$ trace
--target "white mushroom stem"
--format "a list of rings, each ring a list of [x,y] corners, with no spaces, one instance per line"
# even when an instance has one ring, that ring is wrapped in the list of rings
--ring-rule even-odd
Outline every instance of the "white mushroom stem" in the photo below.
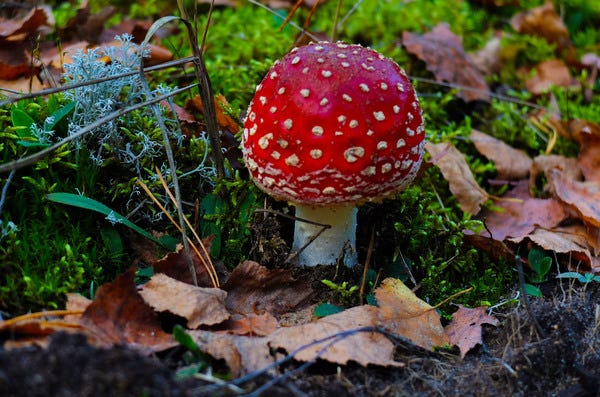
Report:
[[[296,219],[294,235],[293,252],[297,252],[305,247],[298,255],[297,260],[298,264],[303,266],[332,265],[338,263],[342,263],[349,267],[355,266],[357,262],[356,245],[356,227],[357,209],[352,206],[310,206],[296,205],[296,217],[323,224],[332,226],[324,230],[322,226],[316,225]],[[313,241],[309,241],[319,234]]]

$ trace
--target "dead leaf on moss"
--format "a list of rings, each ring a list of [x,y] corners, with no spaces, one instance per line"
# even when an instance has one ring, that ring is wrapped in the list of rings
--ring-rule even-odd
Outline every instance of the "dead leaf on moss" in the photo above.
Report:
[[[569,178],[560,170],[555,169],[550,171],[549,176],[549,182],[552,186],[557,198],[577,212],[584,223],[596,227],[600,227],[600,190],[600,182],[583,182],[575,181]]]
[[[276,317],[284,313],[301,309],[314,292],[311,287],[305,283],[294,279],[289,270],[278,269],[270,270],[253,261],[245,261],[236,267],[231,273],[226,283],[221,288],[228,292],[226,304],[231,313],[252,314],[261,314],[267,311]]]
[[[587,182],[600,182],[600,125],[586,120],[571,120],[568,124],[568,128],[571,133],[573,138],[580,144],[580,151],[578,157],[578,164],[581,171]]]
[[[473,129],[470,138],[478,151],[494,163],[497,170],[497,179],[510,180],[522,179],[527,177],[531,168],[532,160],[525,151],[516,149],[510,146],[502,141],[484,133]]]
[[[562,205],[556,199],[542,199],[532,198],[529,193],[529,188],[527,180],[521,180],[501,198],[506,200],[496,201],[495,205],[503,209],[502,211],[486,210],[480,214],[479,218],[484,220],[487,230],[482,231],[481,235],[486,236],[491,232],[493,239],[501,241],[509,237],[517,238],[521,238],[534,231],[536,227],[552,228],[556,226],[567,217]]]
[[[287,328],[281,328],[268,337],[269,346],[276,349],[283,349],[290,353],[301,347],[305,347],[294,356],[297,361],[309,361],[319,358],[335,363],[344,365],[352,361],[364,366],[371,365],[398,367],[405,365],[393,359],[394,345],[389,339],[380,333],[372,332],[358,332],[342,337],[333,344],[331,340],[313,345],[309,345],[318,340],[362,327],[372,327],[378,322],[378,309],[372,306],[364,305],[351,308],[339,313],[322,318],[315,322]]]
[[[439,167],[444,177],[448,182],[452,193],[458,202],[462,210],[475,216],[480,210],[482,205],[489,197],[486,191],[476,182],[463,154],[451,143],[444,143],[434,144],[429,142],[425,144],[425,148],[432,158],[432,162]]]
[[[45,27],[50,28],[54,25],[54,19],[52,11],[49,6],[38,6],[33,8],[25,15],[21,18],[5,19],[0,19],[0,42],[11,41],[15,42],[24,40],[28,36],[32,35]]]
[[[483,343],[482,338],[482,325],[488,324],[496,326],[500,323],[496,318],[487,314],[485,307],[467,308],[462,305],[458,305],[459,309],[453,314],[451,323],[445,328],[448,335],[450,344],[458,346],[460,351],[461,358],[465,357],[466,353],[479,344]]]
[[[155,311],[147,305],[139,294],[134,283],[135,273],[132,269],[117,277],[114,281],[101,286],[98,290],[94,300],[87,308],[81,318],[81,322],[94,336],[99,342],[106,345],[123,344],[136,348],[145,353],[160,351],[177,345],[171,336],[163,331]]]
[[[543,61],[535,67],[535,74],[530,78],[525,81],[525,86],[529,92],[538,95],[546,92],[553,86],[562,87],[566,88],[570,87],[573,83],[568,67],[563,61],[556,59]]]
[[[159,312],[167,311],[182,317],[186,319],[188,328],[196,329],[203,325],[212,325],[219,324],[230,318],[230,314],[225,307],[225,303],[226,292],[217,288],[203,288],[194,286],[174,279],[164,274],[160,273],[154,275],[149,282],[145,284],[139,292],[146,303]]]
[[[570,158],[558,155],[538,155],[533,160],[532,167],[530,173],[530,190],[533,190],[537,180],[542,174],[548,178],[549,178],[549,173],[553,170],[559,170],[564,173],[566,178],[572,180],[581,180],[582,176],[581,170],[579,169],[576,158]],[[543,187],[543,191],[553,192],[553,185],[547,185]]]
[[[90,8],[88,0],[85,0],[78,8],[75,15],[67,21],[66,25],[58,30],[58,34],[63,42],[78,41],[85,41],[91,44],[97,44],[101,42],[100,36],[108,19],[116,12],[116,8],[111,6],[105,7],[96,14],[92,14]]]
[[[442,346],[448,343],[448,338],[441,324],[440,316],[432,306],[420,299],[399,279],[387,278],[382,283],[375,291],[375,295],[379,308],[379,324],[387,330],[397,335],[403,336],[415,344],[428,350],[432,350],[436,346]]]
[[[413,54],[426,63],[427,69],[433,73],[437,81],[455,84],[461,87],[470,88],[461,90],[457,95],[467,102],[476,100],[489,101],[489,88],[477,67],[465,51],[462,45],[462,39],[449,30],[448,24],[444,23],[438,25],[429,32],[423,35],[403,31],[402,43],[411,54]]]
[[[484,75],[489,75],[497,73],[502,70],[503,63],[500,55],[502,46],[500,34],[491,38],[479,51],[469,54],[473,62]]]
[[[566,47],[569,41],[569,33],[566,26],[556,11],[553,2],[550,0],[543,5],[532,9],[526,12],[515,14],[511,20],[512,27],[519,33],[543,37],[549,42],[555,44],[560,48]]]

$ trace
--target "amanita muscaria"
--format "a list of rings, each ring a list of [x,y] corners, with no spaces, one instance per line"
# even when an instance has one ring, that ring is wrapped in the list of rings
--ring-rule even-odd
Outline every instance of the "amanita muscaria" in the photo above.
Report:
[[[377,201],[393,195],[408,185],[414,178],[422,162],[425,131],[420,106],[413,87],[403,70],[392,60],[371,49],[344,43],[319,42],[296,48],[274,64],[257,88],[248,110],[244,126],[242,144],[244,159],[254,181],[266,193],[279,200],[286,200],[296,207],[296,216],[331,226],[301,252],[297,259],[300,265],[334,264],[340,259],[348,266],[356,265],[356,206],[366,202]],[[322,227],[296,220],[293,250],[300,250]]]

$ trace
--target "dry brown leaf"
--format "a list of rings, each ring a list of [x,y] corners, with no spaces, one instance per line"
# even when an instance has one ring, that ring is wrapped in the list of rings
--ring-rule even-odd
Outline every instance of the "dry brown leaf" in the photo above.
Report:
[[[482,343],[482,328],[483,324],[490,324],[496,326],[500,323],[496,318],[487,314],[485,307],[467,308],[459,304],[459,310],[453,314],[451,323],[446,328],[446,332],[449,338],[450,344],[458,346],[460,351],[461,358],[464,358],[467,352],[477,345]]]
[[[382,283],[380,287],[375,290],[375,294],[379,308],[379,324],[387,330],[397,335],[405,337],[415,344],[431,351],[435,346],[442,346],[448,343],[448,339],[441,324],[440,317],[433,307],[420,299],[407,287],[399,279],[387,278]]]
[[[559,155],[539,155],[534,158],[530,174],[530,190],[533,190],[536,184],[536,180],[540,175],[544,175],[548,178],[551,171],[555,169],[562,171],[567,178],[573,180],[581,180],[582,176],[581,170],[579,169],[577,159],[564,157]],[[551,185],[546,185],[543,190],[553,192]]]
[[[393,359],[394,345],[389,339],[380,333],[370,332],[360,332],[347,335],[330,345],[331,341],[323,342],[309,346],[308,345],[318,340],[358,328],[375,326],[378,321],[378,308],[371,306],[365,305],[351,308],[339,313],[322,318],[315,322],[287,328],[281,328],[267,337],[271,348],[283,349],[290,353],[301,347],[307,346],[294,356],[297,361],[309,361],[319,358],[335,363],[344,365],[352,361],[364,366],[373,365],[400,367],[405,365]]]
[[[538,95],[548,91],[553,86],[564,87],[566,88],[572,85],[573,82],[567,65],[563,61],[556,59],[546,60],[535,67],[535,75],[525,81],[525,86],[528,91],[536,95]]]
[[[486,43],[484,47],[475,53],[470,54],[472,61],[484,75],[489,75],[500,72],[503,66],[501,56],[500,58],[501,50],[501,38],[498,36],[493,37]]]
[[[267,311],[276,317],[282,314],[301,309],[312,295],[313,291],[311,287],[305,283],[294,279],[290,271],[278,269],[270,270],[253,261],[245,261],[236,267],[231,273],[226,283],[221,288],[228,292],[226,304],[231,313],[252,314],[261,314]]]
[[[217,288],[204,288],[198,287],[176,280],[161,273],[154,275],[151,279],[139,292],[146,303],[159,312],[166,311],[182,317],[186,319],[188,328],[195,329],[203,325],[213,325],[221,323],[230,318],[230,313],[226,310],[225,305],[226,292]]]
[[[28,46],[20,42],[7,42],[5,43],[0,43],[0,79],[5,80],[14,80],[23,76],[25,77],[24,83],[28,86],[30,81],[28,77],[37,75],[40,70],[39,64],[31,58],[32,57],[27,49]],[[24,92],[30,91],[27,88]]]
[[[429,32],[423,35],[414,34],[409,32],[403,32],[402,43],[408,51],[426,63],[427,69],[433,73],[438,82],[448,82],[468,89],[461,90],[457,95],[467,102],[476,100],[489,101],[489,88],[483,77],[472,60],[464,50],[461,38],[450,31],[447,23],[443,23],[438,25]]]
[[[489,236],[490,231],[494,240],[502,241],[508,237],[521,238],[529,234],[537,227],[552,228],[556,226],[567,217],[562,205],[555,199],[543,199],[531,198],[529,194],[529,189],[527,181],[523,180],[516,183],[515,187],[507,192],[502,198],[507,200],[495,202],[496,206],[503,208],[503,211],[485,210],[479,217],[485,221],[487,230],[481,232],[481,236]]]
[[[511,180],[522,179],[527,177],[531,168],[532,160],[525,151],[516,149],[493,137],[477,130],[473,130],[470,136],[471,140],[479,152],[493,162],[497,170],[497,179]]]
[[[52,11],[49,6],[39,6],[31,9],[23,18],[15,18],[10,20],[0,19],[0,43],[7,40],[16,41],[20,41],[28,36],[32,35],[44,27],[52,27],[54,24],[54,19]],[[4,46],[5,42],[1,44]]]
[[[584,177],[587,182],[600,182],[600,125],[586,120],[571,120],[568,124],[568,129],[571,133],[573,138],[580,144],[580,151],[578,157],[578,164]]]
[[[475,216],[480,210],[482,205],[489,197],[486,191],[480,187],[475,180],[471,171],[462,153],[451,143],[444,143],[434,144],[429,142],[424,146],[431,156],[434,164],[439,167],[444,177],[449,183],[450,190],[458,202],[462,210]]]
[[[106,21],[116,12],[116,8],[111,6],[105,7],[96,14],[92,14],[90,8],[88,0],[85,0],[76,11],[76,15],[67,21],[66,25],[58,30],[58,34],[63,42],[76,41],[85,41],[91,44],[97,44],[101,42],[100,36],[104,28]]]
[[[274,362],[274,358],[271,356],[266,337],[253,337],[223,334],[206,331],[196,330],[188,332],[201,351],[202,351],[216,359],[221,359],[225,361],[234,378],[262,369]]]
[[[94,300],[87,308],[81,318],[81,322],[94,336],[99,342],[106,345],[123,344],[135,347],[146,353],[161,351],[177,344],[170,335],[164,332],[155,312],[151,307],[147,305],[137,291],[134,281],[136,271],[132,269],[117,277],[114,281],[101,286],[98,290]]]
[[[170,277],[188,284],[194,284],[189,267],[189,262],[181,244],[177,246],[177,251],[169,253],[160,260],[152,264],[154,273],[163,273]],[[210,277],[200,258],[192,249],[191,254],[194,267],[196,271],[198,286],[203,287],[213,287]],[[210,252],[210,243],[214,235],[204,239],[203,242],[207,252]],[[201,255],[204,251],[199,247]],[[203,255],[205,262],[209,260]]]
[[[569,41],[569,33],[566,26],[556,11],[552,0],[547,0],[544,5],[532,9],[526,12],[516,14],[511,20],[512,27],[519,33],[544,37],[548,42],[556,44],[560,48],[565,47]]]
[[[531,241],[546,250],[553,251],[559,254],[565,254],[566,257],[564,262],[571,271],[579,271],[581,272],[593,270],[594,265],[594,261],[589,250],[581,246],[577,241],[581,242],[580,236],[567,232],[553,231],[542,229],[536,229],[534,232],[521,238],[509,239],[513,242],[518,243],[526,239]]]
[[[221,326],[225,329],[222,332],[230,334],[253,336],[266,336],[276,331],[278,327],[278,321],[274,316],[267,312],[259,315],[250,314],[244,317],[237,319],[232,319],[224,322]]]
[[[558,199],[576,211],[584,223],[596,227],[600,227],[600,206],[597,205],[600,203],[600,182],[581,182],[570,179],[561,170],[555,169],[548,174],[549,182]]]

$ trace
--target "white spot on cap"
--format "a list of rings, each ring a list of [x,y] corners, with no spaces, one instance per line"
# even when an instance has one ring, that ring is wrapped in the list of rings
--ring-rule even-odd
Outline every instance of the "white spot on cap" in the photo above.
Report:
[[[281,87],[280,89],[279,87],[278,94],[282,95],[280,94],[284,94],[286,89],[284,88],[286,87]]]
[[[304,74],[308,74],[309,70],[308,66],[307,68],[306,66],[304,69],[303,67],[302,73]]]
[[[260,96],[259,98],[259,102],[260,101],[262,105],[265,105],[267,101],[267,98],[264,96]]]
[[[374,131],[369,129],[366,133],[367,136],[370,136],[374,135]]]
[[[375,68],[372,66],[368,66],[367,64],[363,63],[361,65],[363,68],[364,69],[368,71],[375,71]]]
[[[262,183],[265,187],[269,187],[275,184],[275,179],[270,177],[266,177],[262,178]]]
[[[346,54],[342,53],[338,53],[337,56],[339,58],[343,59],[347,58]]]
[[[385,91],[386,90],[388,89],[388,85],[384,82],[383,81],[380,85],[380,88]]]
[[[317,45],[316,47],[315,45],[315,50],[317,51],[321,51],[323,50],[323,46]]]
[[[384,174],[390,172],[392,169],[392,164],[388,163],[386,163],[381,166],[381,172]]]
[[[272,79],[274,79],[278,77],[278,73],[276,71],[272,71],[274,72],[271,72],[270,77]]]
[[[343,43],[336,43],[336,46],[339,48],[344,49],[348,47],[348,45]]]
[[[328,195],[332,195],[336,194],[336,189],[334,187],[328,186],[330,187],[325,187],[322,191],[323,194]]]
[[[299,159],[297,155],[295,154],[293,154],[291,155],[285,159],[285,163],[289,166],[298,166],[299,162]]]
[[[369,92],[369,88],[367,84],[363,83],[362,82],[359,86],[361,90],[361,91],[365,92]]]
[[[345,122],[347,119],[348,118],[344,115],[339,115],[337,119],[339,123],[345,123]]]
[[[402,138],[401,138],[397,141],[396,146],[396,148],[401,148],[405,146],[406,144],[405,140]]]
[[[327,105],[329,102],[327,98],[322,98],[320,102],[320,105],[323,106]]]
[[[379,143],[378,141],[377,148],[379,150],[383,150],[387,149],[388,145],[386,141],[380,141]]]
[[[293,58],[291,62],[291,64],[295,65],[296,64],[300,62],[300,58],[301,57],[297,56]]]
[[[372,176],[376,174],[376,167],[374,166],[369,166],[367,167],[361,171],[361,174],[367,176]]]
[[[322,150],[318,149],[314,149],[310,151],[310,155],[313,159],[317,159],[321,158],[323,154]]]
[[[280,138],[278,138],[277,143],[280,147],[284,149],[287,148],[288,144],[288,141],[284,139]]]
[[[415,101],[414,100],[411,104],[411,106],[414,107],[412,108],[416,110],[418,107],[418,103]]]
[[[409,112],[408,114],[407,112],[407,118],[409,122],[412,122],[414,118],[414,115],[413,114]]]
[[[269,145],[269,140],[273,139],[273,135],[272,133],[268,133],[263,136],[258,140],[258,144],[261,149],[266,149]]]
[[[322,76],[327,78],[331,76],[332,74],[332,72],[328,70],[325,70],[321,71]]]
[[[420,124],[417,128],[416,132],[418,133],[416,134],[422,134],[425,130],[425,128],[423,124]]]
[[[406,132],[408,136],[410,136],[411,137],[415,135],[415,130],[411,129],[412,128],[407,128]]]
[[[256,118],[256,113],[254,112],[250,112],[248,116],[248,117],[250,121],[254,122]]]
[[[258,127],[257,124],[255,124],[250,128],[249,133],[250,135],[254,135],[257,131]]]
[[[411,154],[415,155],[418,154],[419,150],[419,146],[413,146],[411,150]]]
[[[298,193],[292,189],[286,186],[281,189],[290,195],[296,197],[298,196]]]
[[[284,127],[289,130],[290,129],[292,128],[293,124],[293,123],[292,119],[286,119],[284,122]]]
[[[271,155],[275,160],[279,160],[281,156],[281,154],[277,151],[273,151],[271,154]]]
[[[398,83],[397,82],[396,87],[399,90],[397,91],[404,92],[404,85],[403,87],[402,83]]]
[[[323,63],[326,61],[322,58],[317,58],[317,62],[319,63]]]
[[[346,68],[347,68],[351,65],[347,62],[342,62],[341,65]]]
[[[393,107],[393,111],[396,115],[397,114],[400,112],[400,107],[398,105],[394,105]]]
[[[412,166],[413,161],[411,159],[407,159],[402,162],[401,170],[405,170]]]
[[[340,131],[335,131],[334,134],[336,136],[343,136],[343,133]]]
[[[308,89],[302,89],[301,88],[300,93],[304,98],[307,98],[309,96],[310,92],[310,90]]]
[[[351,147],[345,150],[344,153],[344,157],[347,162],[352,163],[356,162],[358,159],[363,157],[365,153],[364,147],[356,146],[355,147]]]
[[[356,120],[351,120],[349,124],[350,128],[354,128],[358,127],[358,121]]]
[[[311,131],[314,135],[321,136],[323,135],[324,129],[320,126],[314,126]]]
[[[385,115],[383,111],[376,111],[378,112],[373,112],[373,115],[377,121],[384,121],[385,119]]]
[[[269,109],[271,113],[275,113],[277,111],[277,107],[273,106]]]
[[[344,94],[342,96],[344,100],[346,100],[348,102],[352,102],[352,97],[348,96],[350,95]]]

